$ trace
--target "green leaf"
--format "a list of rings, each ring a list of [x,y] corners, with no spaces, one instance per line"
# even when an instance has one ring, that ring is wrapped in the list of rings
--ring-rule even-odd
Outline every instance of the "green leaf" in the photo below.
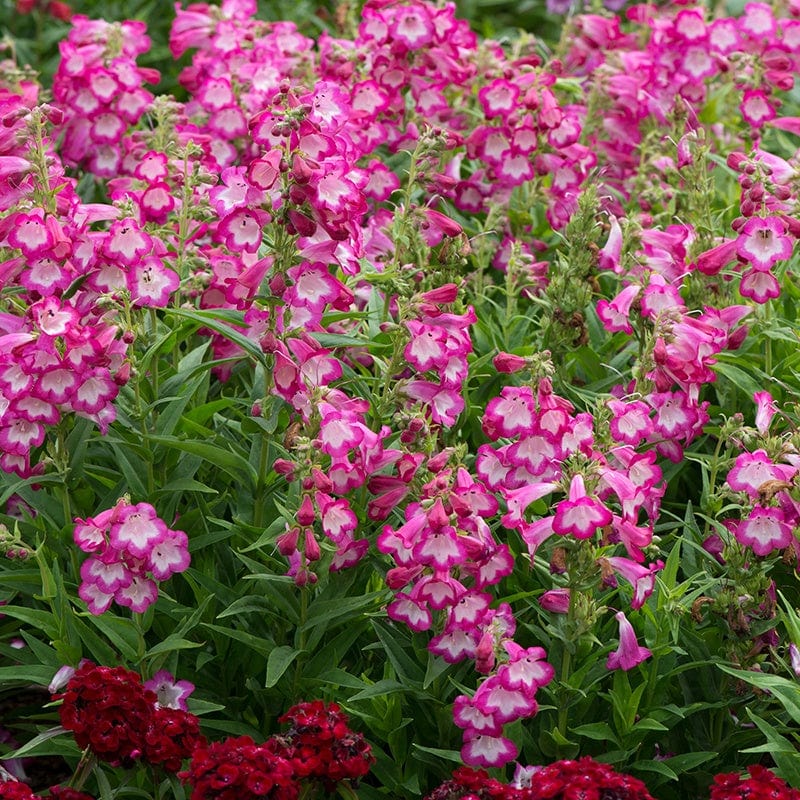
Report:
[[[637,721],[633,726],[632,731],[643,731],[647,730],[658,731],[665,731],[670,729],[651,717],[646,717]]]
[[[175,652],[181,650],[198,648],[202,646],[202,643],[190,641],[173,635],[168,637],[155,645],[145,654],[145,657],[150,658],[160,654]]]
[[[571,733],[598,741],[608,741],[612,742],[619,747],[619,743],[609,724],[605,722],[597,722],[578,726],[570,729]]]
[[[672,780],[678,780],[678,774],[664,761],[653,760],[642,760],[634,762],[631,766],[631,771],[643,771],[654,772],[665,776]]]
[[[209,494],[219,494],[218,490],[200,482],[190,478],[179,478],[166,483],[155,491],[158,494],[173,494],[177,492],[199,492]]]
[[[308,609],[308,619],[299,629],[299,631],[306,631],[321,625],[327,626],[332,622],[342,617],[351,617],[363,612],[368,609],[377,609],[387,594],[383,591],[377,591],[354,597],[345,597],[328,600],[320,599],[311,603]]]
[[[131,459],[133,449],[127,446],[120,446],[115,442],[109,439],[108,442],[114,453],[115,460],[119,467],[131,492],[138,497],[147,497],[149,493],[143,477],[147,475],[147,471],[143,461],[137,458],[135,464]]]
[[[666,764],[678,774],[687,772],[702,764],[719,757],[719,753],[710,751],[696,751],[689,753],[681,754],[664,759],[662,763]]]
[[[259,345],[237,330],[232,325],[247,327],[242,313],[227,309],[194,310],[182,309],[169,309],[168,314],[182,316],[195,322],[202,326],[210,328],[237,345],[259,362],[267,369],[268,365],[264,353]]]
[[[126,661],[136,663],[139,659],[139,646],[140,642],[139,633],[131,620],[107,614],[101,615],[88,614],[85,618],[100,630],[117,649]]]
[[[2,610],[5,615],[9,616],[31,625],[46,634],[47,637],[52,640],[58,638],[58,625],[52,613],[37,609],[33,609],[10,605],[12,606],[3,606]]]
[[[200,716],[225,709],[224,705],[191,697],[186,700],[189,711],[197,716]]]
[[[221,619],[232,616],[253,612],[263,614],[269,610],[269,603],[266,598],[256,595],[249,595],[240,598],[222,611],[217,615],[217,619]]]
[[[38,685],[47,686],[53,678],[56,670],[51,666],[29,664],[16,666],[6,667],[0,667],[0,684],[6,685],[17,681],[26,685],[34,683]]]
[[[391,663],[400,679],[419,688],[424,680],[424,673],[421,666],[415,658],[410,655],[408,646],[403,644],[397,637],[397,632],[373,619],[372,625]]]
[[[768,744],[763,752],[769,752],[777,766],[776,773],[792,787],[800,786],[800,761],[798,757],[796,745],[780,734],[768,723],[747,709],[748,715],[767,739]],[[757,752],[757,747],[743,752]]]
[[[265,688],[271,688],[275,686],[291,664],[297,657],[305,651],[296,649],[285,645],[274,648],[268,658],[266,674]]]
[[[12,758],[20,758],[35,754],[36,755],[44,755],[40,746],[44,743],[63,734],[69,733],[64,727],[60,725],[47,730],[36,736],[11,754],[2,757],[5,759]],[[79,752],[78,747],[72,742],[71,737],[64,742],[74,747],[76,752]],[[64,751],[58,750],[57,754]]]
[[[247,645],[257,652],[267,656],[271,653],[274,648],[274,644],[268,640],[243,631],[232,628],[216,625],[209,623],[202,623],[203,627],[221,634],[226,637],[243,643]]]
[[[364,682],[344,670],[336,667],[316,676],[316,680],[324,683],[328,683],[334,686],[355,689],[361,691],[365,686]]]
[[[461,753],[458,751],[427,747],[420,745],[416,743],[412,743],[412,747],[416,750],[436,756],[445,760],[454,762],[460,764],[462,763]]]
[[[353,695],[349,698],[349,702],[353,702],[374,697],[379,697],[408,691],[408,687],[398,681],[389,679],[382,679]]]
[[[720,354],[716,364],[713,365],[712,369],[719,374],[726,378],[746,395],[751,399],[755,392],[761,391],[763,387],[753,376],[739,367],[726,363],[724,354]]]
[[[173,449],[193,454],[202,458],[210,464],[219,468],[226,472],[238,482],[243,483],[251,490],[255,488],[258,476],[255,470],[246,459],[237,453],[206,442],[180,439],[172,436],[147,435],[148,441]]]
[[[798,692],[797,682],[786,679],[779,676],[736,669],[722,664],[718,664],[719,669],[726,673],[760,689],[768,691],[778,700],[796,724],[800,725],[800,692]]]

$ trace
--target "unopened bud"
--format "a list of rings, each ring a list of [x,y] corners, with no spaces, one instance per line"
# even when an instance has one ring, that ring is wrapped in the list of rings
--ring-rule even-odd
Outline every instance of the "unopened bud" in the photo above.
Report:
[[[317,561],[320,559],[321,555],[319,544],[313,534],[313,530],[310,528],[306,528],[305,531],[304,543],[305,547],[304,550],[306,558],[310,561]]]
[[[312,501],[309,494],[304,495],[297,513],[297,520],[300,525],[305,527],[310,525],[314,522],[316,515]]]
[[[276,545],[279,553],[284,556],[291,556],[297,549],[298,538],[301,530],[295,526],[279,536],[276,541]]]

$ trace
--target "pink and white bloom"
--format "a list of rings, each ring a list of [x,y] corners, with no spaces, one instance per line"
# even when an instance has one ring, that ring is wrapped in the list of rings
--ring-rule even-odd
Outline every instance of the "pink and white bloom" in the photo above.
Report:
[[[793,249],[793,240],[787,233],[786,223],[779,217],[772,216],[768,217],[751,217],[741,229],[737,243],[737,254],[749,262],[756,271],[768,271],[777,261],[787,259],[791,256]]]
[[[780,296],[780,284],[774,275],[768,271],[764,271],[753,268],[745,271],[742,275],[739,287],[739,291],[742,296],[752,299],[756,303],[763,304],[767,303],[770,299],[774,299]]]
[[[110,544],[117,550],[125,550],[137,557],[143,558],[147,557],[154,546],[164,540],[168,534],[167,526],[162,520],[158,518],[153,507],[145,503],[129,506],[122,510],[119,522],[112,527],[110,533]]]
[[[156,693],[158,707],[165,708],[188,710],[186,700],[191,695],[195,688],[194,684],[185,680],[176,680],[172,674],[165,670],[160,670],[154,674],[150,680],[144,682],[144,687]]]
[[[755,425],[760,434],[765,435],[768,431],[771,421],[777,410],[777,406],[769,391],[754,392],[753,399],[756,405]]]
[[[634,332],[630,321],[630,312],[633,302],[641,292],[641,286],[632,284],[624,288],[612,301],[600,300],[597,304],[597,313],[607,331],[612,332],[622,331],[630,335]]]
[[[762,448],[751,453],[743,453],[738,456],[733,467],[729,472],[727,478],[727,483],[733,491],[744,491],[754,499],[758,497],[760,488],[763,484],[773,481],[791,481],[797,469],[787,465],[774,463]]]
[[[782,549],[790,545],[794,540],[792,532],[792,526],[786,520],[786,516],[781,508],[764,508],[756,505],[747,518],[737,524],[733,531],[735,537],[740,544],[750,547],[757,556],[765,556],[777,549]]]
[[[519,751],[515,744],[505,737],[495,737],[481,734],[474,731],[466,730],[464,738],[464,744],[461,751],[462,761],[471,766],[487,767],[500,766],[514,760],[517,756]]]
[[[634,590],[634,594],[631,603],[631,608],[635,610],[640,609],[655,588],[655,573],[664,567],[663,562],[659,561],[646,567],[630,559],[623,557],[608,556],[604,558],[615,571],[631,584]]]
[[[652,652],[647,648],[639,645],[633,627],[622,611],[614,615],[619,624],[619,647],[609,655],[606,662],[606,666],[608,670],[620,669],[627,671],[633,668],[643,661],[652,656]]]
[[[612,522],[612,512],[599,500],[586,494],[583,477],[577,473],[571,481],[568,499],[557,503],[552,525],[554,532],[563,535],[571,534],[579,539],[587,539],[593,537],[599,529],[604,527]]]
[[[759,128],[776,117],[776,113],[775,108],[763,90],[744,90],[742,102],[739,107],[743,117],[753,128]]]

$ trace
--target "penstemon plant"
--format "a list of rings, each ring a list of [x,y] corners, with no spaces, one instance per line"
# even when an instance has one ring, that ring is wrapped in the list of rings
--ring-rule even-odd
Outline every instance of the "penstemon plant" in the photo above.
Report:
[[[168,44],[178,97],[161,92],[145,23],[91,19],[54,3],[18,10],[71,18],[50,83],[11,59],[0,64],[0,526],[0,798],[304,798],[311,796],[631,800],[795,794],[797,767],[800,523],[795,241],[800,234],[794,84],[800,28],[794,5],[747,3],[738,17],[691,5],[571,14],[558,41],[480,39],[452,3],[370,0],[358,10],[340,7],[332,28],[312,38],[294,22],[259,20],[252,0],[175,7]]]

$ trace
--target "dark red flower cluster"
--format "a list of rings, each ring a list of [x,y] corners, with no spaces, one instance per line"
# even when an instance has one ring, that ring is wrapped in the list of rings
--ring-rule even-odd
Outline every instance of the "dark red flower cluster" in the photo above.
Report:
[[[129,765],[143,754],[145,736],[157,699],[155,693],[143,687],[139,675],[123,667],[106,667],[87,662],[79,667],[68,683],[62,695],[63,701],[60,711],[61,724],[73,733],[79,748],[89,747],[97,757],[114,765]]]
[[[203,742],[197,718],[188,712],[174,709],[157,708],[157,695],[144,687],[138,674],[123,667],[107,667],[85,662],[77,670],[61,695],[55,697],[63,699],[60,714],[62,725],[73,733],[77,744],[82,748],[89,747],[98,758],[114,765],[130,766],[138,758],[177,772],[183,759],[190,757],[195,746]]]
[[[508,800],[515,790],[510,786],[490,777],[486,771],[462,766],[454,771],[451,779],[444,782],[426,797],[425,800],[460,800],[467,797],[482,800]]]
[[[65,786],[52,786],[49,790],[51,800],[95,800],[95,798],[84,792]]]
[[[0,782],[0,800],[38,800],[28,785],[17,781],[8,781],[6,782]]]
[[[588,756],[577,760],[562,760],[544,767],[533,775],[530,787],[519,790],[518,797],[522,800],[653,800],[644,783],[640,780],[629,775],[617,772],[607,764],[598,763]]]
[[[367,774],[375,759],[371,753],[371,748],[362,735],[349,729],[347,717],[336,703],[327,704],[318,700],[295,705],[279,719],[282,723],[291,723],[287,735],[280,737],[300,779],[305,777],[322,780],[328,790],[332,790],[335,784],[344,780],[356,781]]]
[[[536,770],[531,776],[529,785],[520,788],[494,780],[485,771],[462,768],[455,771],[452,778],[439,786],[424,800],[461,800],[465,798],[483,800],[653,800],[643,782],[629,775],[618,773],[608,765],[599,763],[587,756],[579,760],[562,760]]]
[[[192,787],[191,800],[253,800],[257,798],[268,798],[272,800],[296,800],[300,787],[296,780],[293,764],[286,758],[281,745],[274,738],[258,746],[248,735],[198,747],[194,752],[189,770],[180,774],[181,779]]]
[[[158,765],[171,772],[176,772],[181,768],[183,760],[190,757],[197,747],[206,742],[200,731],[198,718],[185,710],[161,707],[155,710],[151,717],[150,724],[145,736],[143,758],[151,764]]]
[[[31,13],[35,10],[43,11],[56,19],[64,21],[70,20],[73,14],[71,7],[60,0],[54,0],[47,2],[42,2],[39,0],[17,0],[16,7],[17,13],[23,14],[27,14]]]
[[[714,777],[714,784],[711,788],[710,800],[762,800],[800,800],[800,790],[790,788],[783,780],[774,775],[771,771],[760,765],[753,765],[748,767],[749,777],[745,779],[736,773],[719,774]]]

